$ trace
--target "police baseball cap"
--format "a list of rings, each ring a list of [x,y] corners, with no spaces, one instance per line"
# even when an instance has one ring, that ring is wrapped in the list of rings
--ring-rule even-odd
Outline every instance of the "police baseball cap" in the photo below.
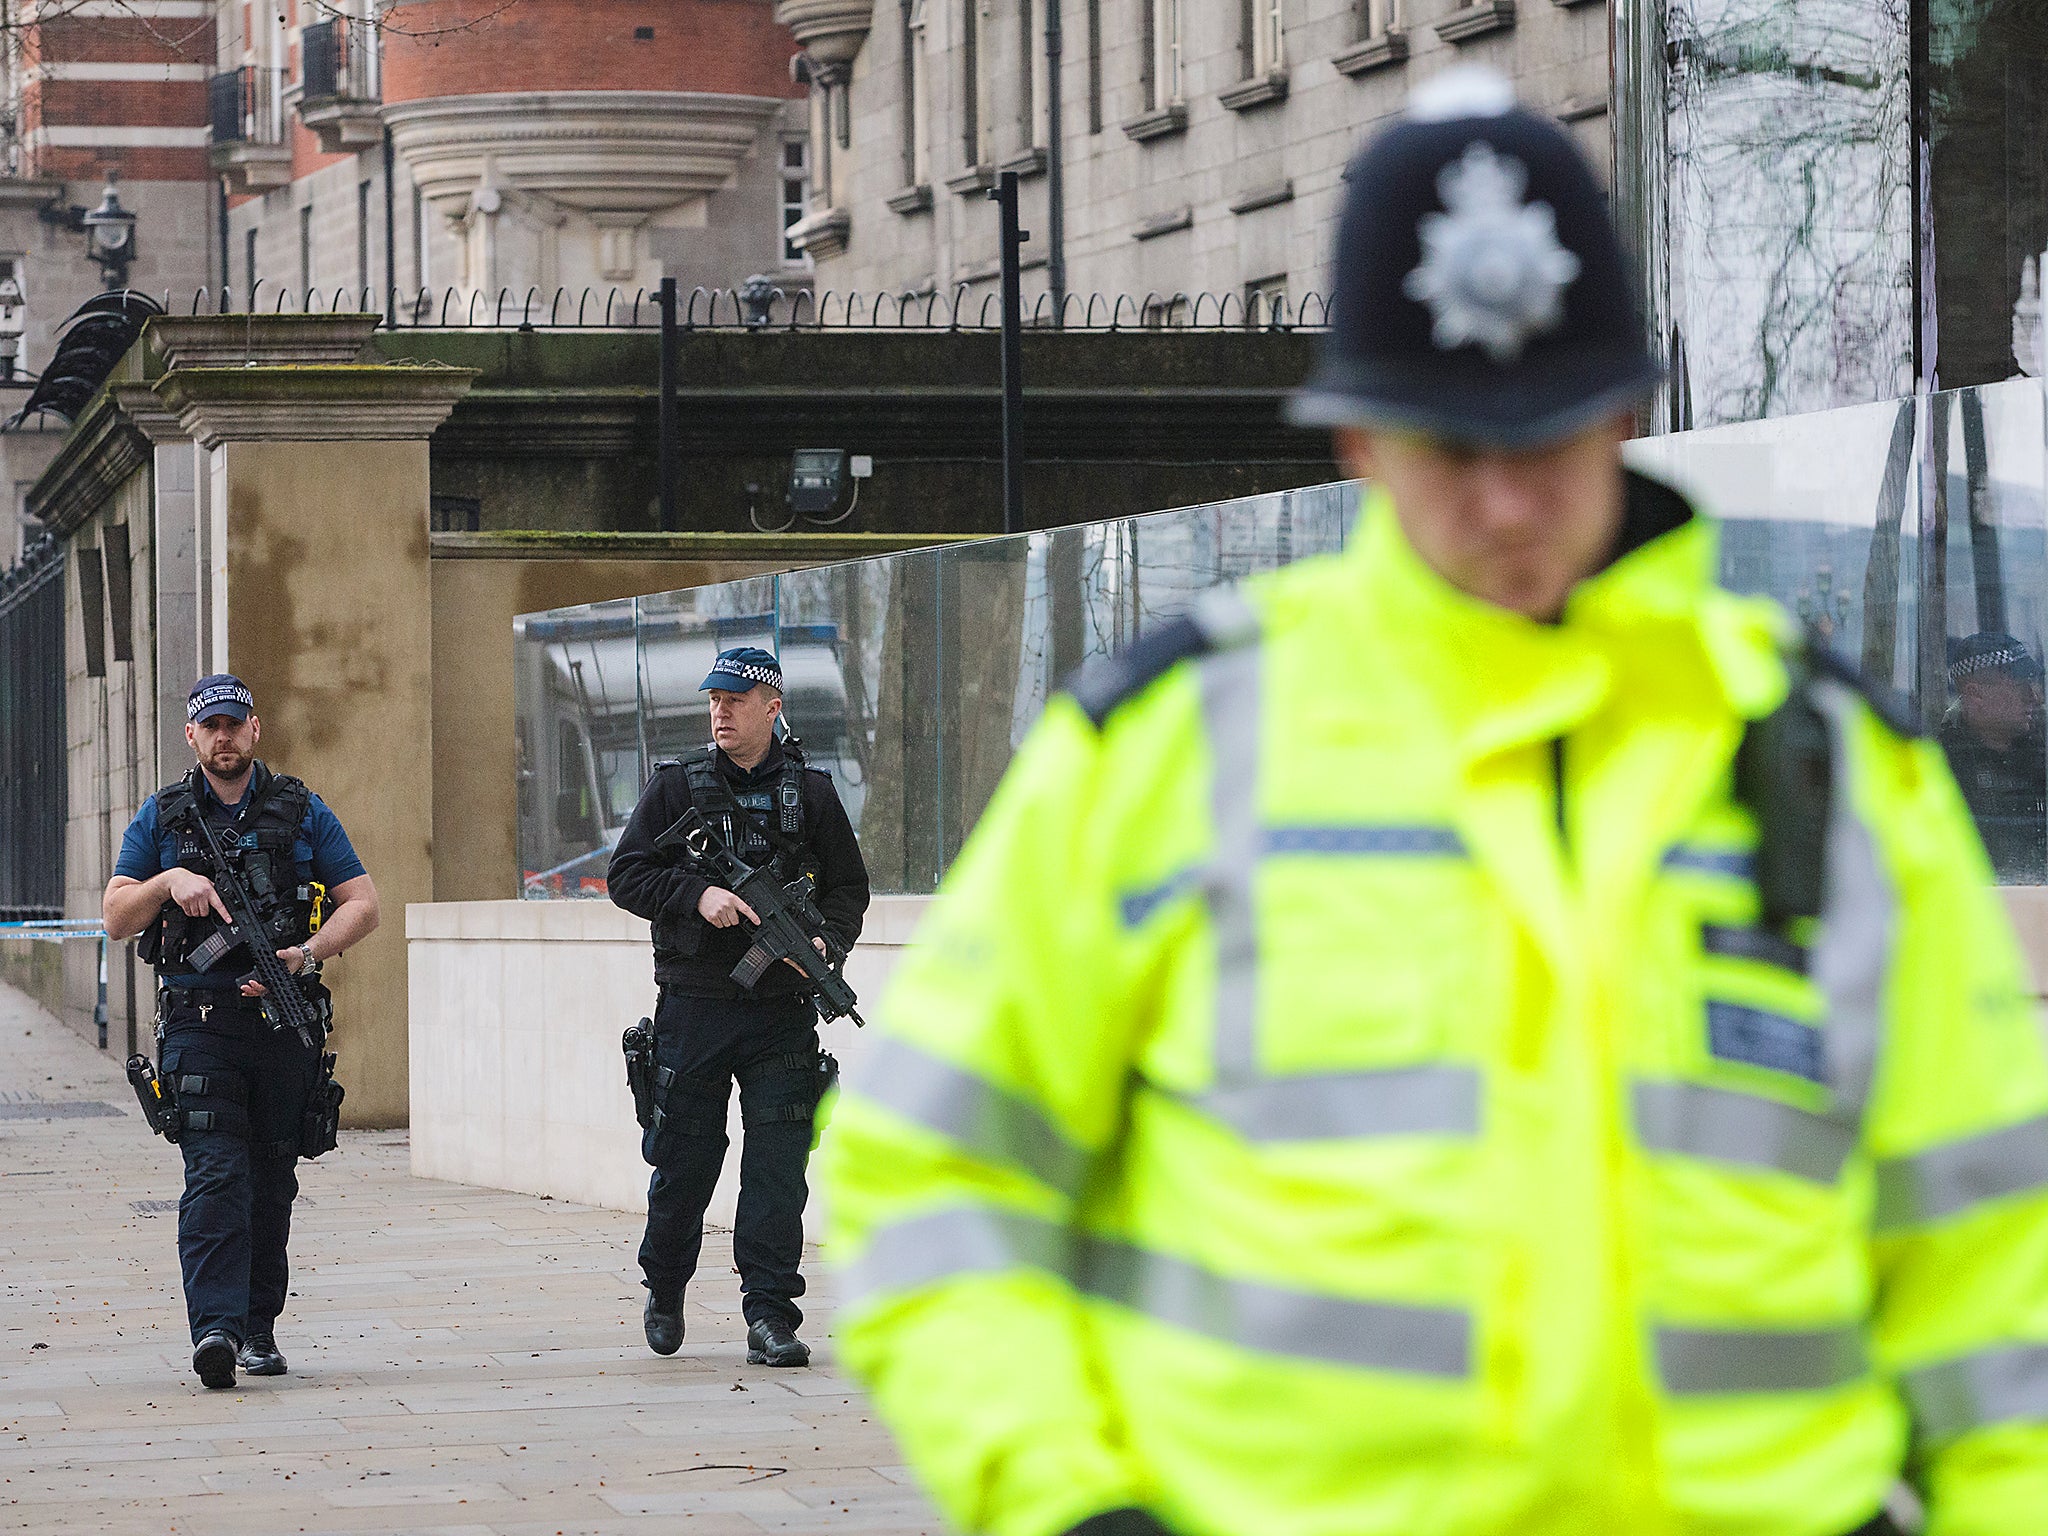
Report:
[[[247,719],[253,711],[253,695],[242,680],[230,674],[214,674],[198,679],[188,693],[188,721],[196,723],[214,716],[224,715],[239,721]]]
[[[1314,376],[1289,404],[1296,425],[1404,427],[1459,442],[1505,448],[1537,447],[1557,441],[1638,400],[1662,372],[1648,351],[1627,265],[1601,186],[1566,130],[1551,118],[1518,105],[1508,81],[1484,67],[1460,65],[1416,90],[1404,115],[1376,137],[1349,165],[1335,256],[1331,323]]]
[[[2042,680],[2043,668],[2023,642],[2008,634],[1983,632],[1952,644],[1947,671],[1952,687],[1972,674],[1992,670],[2002,671],[2021,681],[2036,682]]]
[[[773,653],[754,647],[736,647],[720,652],[700,688],[700,692],[715,689],[744,693],[761,683],[780,691],[783,686],[783,674]]]

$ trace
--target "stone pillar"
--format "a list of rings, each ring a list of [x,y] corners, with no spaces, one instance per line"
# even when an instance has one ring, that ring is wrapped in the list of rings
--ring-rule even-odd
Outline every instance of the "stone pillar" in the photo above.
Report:
[[[242,675],[257,697],[264,760],[307,781],[338,814],[377,884],[383,904],[383,927],[331,968],[347,1123],[358,1126],[404,1125],[407,1114],[406,904],[433,900],[431,624],[428,439],[476,376],[468,370],[327,363],[305,366],[209,359],[196,367],[169,347],[171,366],[153,389],[200,451],[203,485],[194,486],[201,526],[213,529],[211,597],[215,646],[210,665]]]
[[[145,756],[157,785],[188,771],[192,758],[183,733],[186,697],[192,682],[206,672],[202,643],[202,558],[195,479],[195,448],[178,420],[147,385],[132,382],[109,385],[122,412],[150,442],[152,455],[150,544],[154,577],[154,654],[150,671],[155,699],[156,736],[153,761]]]

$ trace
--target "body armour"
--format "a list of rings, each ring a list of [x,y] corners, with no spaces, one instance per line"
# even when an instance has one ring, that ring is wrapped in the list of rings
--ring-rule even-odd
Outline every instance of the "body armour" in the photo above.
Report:
[[[283,944],[301,944],[311,932],[312,890],[299,876],[293,854],[312,797],[309,788],[296,777],[274,774],[258,762],[246,805],[239,815],[217,828],[225,855],[236,864],[261,912]],[[159,828],[177,838],[176,866],[212,878],[216,871],[196,824],[203,808],[199,767],[195,766],[185,778],[158,791],[155,797]],[[165,902],[138,948],[146,962],[171,974],[189,970],[191,953],[224,925],[214,913],[192,918],[173,902]],[[276,921],[280,907],[289,915],[283,923]]]

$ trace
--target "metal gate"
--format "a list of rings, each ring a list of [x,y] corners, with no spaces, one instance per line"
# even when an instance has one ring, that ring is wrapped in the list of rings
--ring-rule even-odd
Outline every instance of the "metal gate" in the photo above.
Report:
[[[64,696],[65,658],[64,549],[47,534],[30,546],[16,566],[0,575],[0,922],[61,917],[64,894],[63,842],[67,808]]]

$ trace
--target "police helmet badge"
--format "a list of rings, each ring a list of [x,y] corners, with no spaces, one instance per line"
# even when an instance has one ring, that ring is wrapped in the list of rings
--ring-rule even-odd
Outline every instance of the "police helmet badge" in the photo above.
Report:
[[[1554,209],[1545,201],[1522,201],[1529,177],[1525,165],[1480,139],[1440,173],[1436,183],[1446,211],[1424,213],[1417,226],[1424,259],[1405,278],[1402,291],[1432,312],[1432,342],[1445,351],[1473,342],[1497,362],[1513,362],[1531,338],[1554,330],[1561,321],[1563,292],[1580,273],[1580,259],[1558,241]]]

